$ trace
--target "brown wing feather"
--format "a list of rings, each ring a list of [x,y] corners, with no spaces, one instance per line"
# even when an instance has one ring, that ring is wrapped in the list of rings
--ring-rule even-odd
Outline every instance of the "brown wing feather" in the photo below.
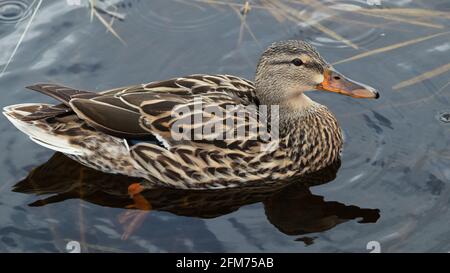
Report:
[[[89,125],[101,131],[118,137],[138,139],[151,136],[151,134],[143,129],[139,125],[139,111],[123,102],[122,100],[114,97],[114,93],[124,90],[123,88],[112,90],[105,94],[79,90],[54,84],[35,84],[26,88],[45,94],[62,102],[61,104],[44,108],[26,117],[27,120],[35,120],[61,116],[73,113],[76,109],[76,114],[82,119],[86,120]]]
[[[232,104],[240,106],[253,105],[258,103],[253,91],[254,87],[251,82],[235,77],[223,75],[193,75],[188,77],[176,78],[164,81],[109,90],[98,93],[84,91],[53,84],[36,84],[27,88],[46,94],[64,103],[51,107],[40,113],[36,113],[32,118],[43,118],[71,113],[73,109],[78,117],[84,120],[93,127],[101,131],[114,136],[126,138],[144,138],[156,134],[164,139],[170,139],[169,129],[171,124],[178,119],[170,116],[174,107],[193,106],[195,98],[200,98],[206,101],[206,105],[224,107],[228,104]],[[224,143],[215,143],[220,146],[224,146]],[[212,119],[208,122],[218,121],[216,119]]]
[[[143,138],[151,136],[151,133],[143,129],[139,124],[140,114],[134,111],[108,103],[91,99],[77,99],[79,98],[70,100],[71,107],[79,117],[84,120],[90,125],[95,128],[110,135],[123,138]]]

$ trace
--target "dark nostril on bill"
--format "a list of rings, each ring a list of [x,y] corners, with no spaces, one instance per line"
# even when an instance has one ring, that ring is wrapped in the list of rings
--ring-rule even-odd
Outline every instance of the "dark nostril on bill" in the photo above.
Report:
[[[334,76],[333,79],[335,80],[339,80],[342,79],[338,76]]]

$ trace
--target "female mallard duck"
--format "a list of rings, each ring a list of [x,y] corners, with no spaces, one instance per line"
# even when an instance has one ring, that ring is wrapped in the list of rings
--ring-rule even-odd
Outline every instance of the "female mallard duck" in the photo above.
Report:
[[[144,178],[149,181],[139,188],[154,185],[197,189],[230,187],[252,184],[258,185],[287,180],[316,171],[329,165],[339,158],[343,142],[340,128],[334,115],[324,106],[311,100],[304,93],[310,90],[323,90],[360,98],[379,98],[378,93],[371,87],[349,80],[337,72],[306,42],[293,40],[274,43],[263,53],[257,66],[255,83],[230,75],[195,75],[95,93],[49,84],[38,84],[27,88],[49,95],[63,103],[55,105],[41,104],[22,104],[5,107],[4,114],[19,129],[40,145],[58,151],[83,164],[100,171]],[[270,138],[255,136],[253,128],[261,129],[271,127]],[[212,125],[227,124],[224,131],[209,130],[209,134],[204,135]],[[267,118],[262,118],[261,108],[265,104],[271,109]],[[237,111],[246,115],[219,115],[217,109],[226,113]],[[278,108],[278,122],[264,127],[266,122],[276,116]],[[245,125],[237,128],[227,126],[240,121],[245,121]],[[276,130],[279,137],[273,137]],[[200,121],[195,117],[200,113]],[[180,134],[188,137],[180,138]]]

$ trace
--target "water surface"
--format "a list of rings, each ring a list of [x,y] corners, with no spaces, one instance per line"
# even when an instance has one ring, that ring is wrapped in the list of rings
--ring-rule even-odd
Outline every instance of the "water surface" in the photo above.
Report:
[[[155,209],[146,214],[123,208],[133,201],[124,194],[129,178],[101,174],[83,167],[30,141],[4,118],[0,119],[0,252],[65,252],[67,241],[80,241],[84,252],[165,252],[186,251],[211,252],[215,251],[238,252],[368,252],[366,246],[369,241],[379,241],[382,252],[450,252],[450,188],[449,87],[444,87],[449,81],[449,71],[401,88],[393,88],[400,83],[450,63],[450,37],[445,34],[396,49],[335,65],[337,69],[350,77],[382,90],[378,101],[359,100],[327,93],[310,93],[311,97],[330,108],[337,115],[345,134],[345,148],[340,168],[318,174],[311,189],[297,184],[284,189],[252,191],[230,191],[203,193],[158,189],[146,195]],[[42,4],[14,57],[0,79],[0,106],[26,102],[52,102],[49,98],[25,90],[24,86],[39,82],[53,82],[88,90],[99,90],[196,73],[226,73],[252,79],[259,54],[272,42],[284,39],[303,39],[312,42],[329,62],[334,63],[364,52],[450,30],[450,4],[446,1],[382,1],[380,6],[369,6],[366,1],[321,1],[328,9],[315,5],[293,5],[304,21],[279,18],[256,3],[246,17],[244,27],[238,10],[222,4],[208,5],[198,1],[137,0],[101,1],[115,4],[117,12],[126,16],[123,20],[115,19],[113,27],[124,43],[111,34],[97,18],[91,22],[87,1],[81,0],[81,6],[69,5],[67,1],[46,0]],[[25,0],[0,0],[0,68],[4,67],[33,14],[37,2]],[[424,9],[443,13],[438,16],[412,16],[402,22],[388,17],[405,18],[387,13],[383,17],[351,12],[358,8],[377,9]],[[313,21],[347,39],[342,40],[324,33]],[[113,17],[98,11],[108,22]]]

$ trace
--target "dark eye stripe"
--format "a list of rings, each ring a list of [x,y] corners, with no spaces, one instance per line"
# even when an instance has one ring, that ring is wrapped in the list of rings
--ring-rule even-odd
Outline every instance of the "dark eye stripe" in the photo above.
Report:
[[[291,64],[291,61],[273,61],[269,63],[272,64],[277,64],[275,65],[282,64]]]
[[[303,63],[303,65],[304,67],[314,69],[320,72],[323,72],[323,66],[321,64],[314,62],[306,62],[308,63]],[[279,65],[292,64],[292,61],[273,61],[269,63],[273,65]]]

